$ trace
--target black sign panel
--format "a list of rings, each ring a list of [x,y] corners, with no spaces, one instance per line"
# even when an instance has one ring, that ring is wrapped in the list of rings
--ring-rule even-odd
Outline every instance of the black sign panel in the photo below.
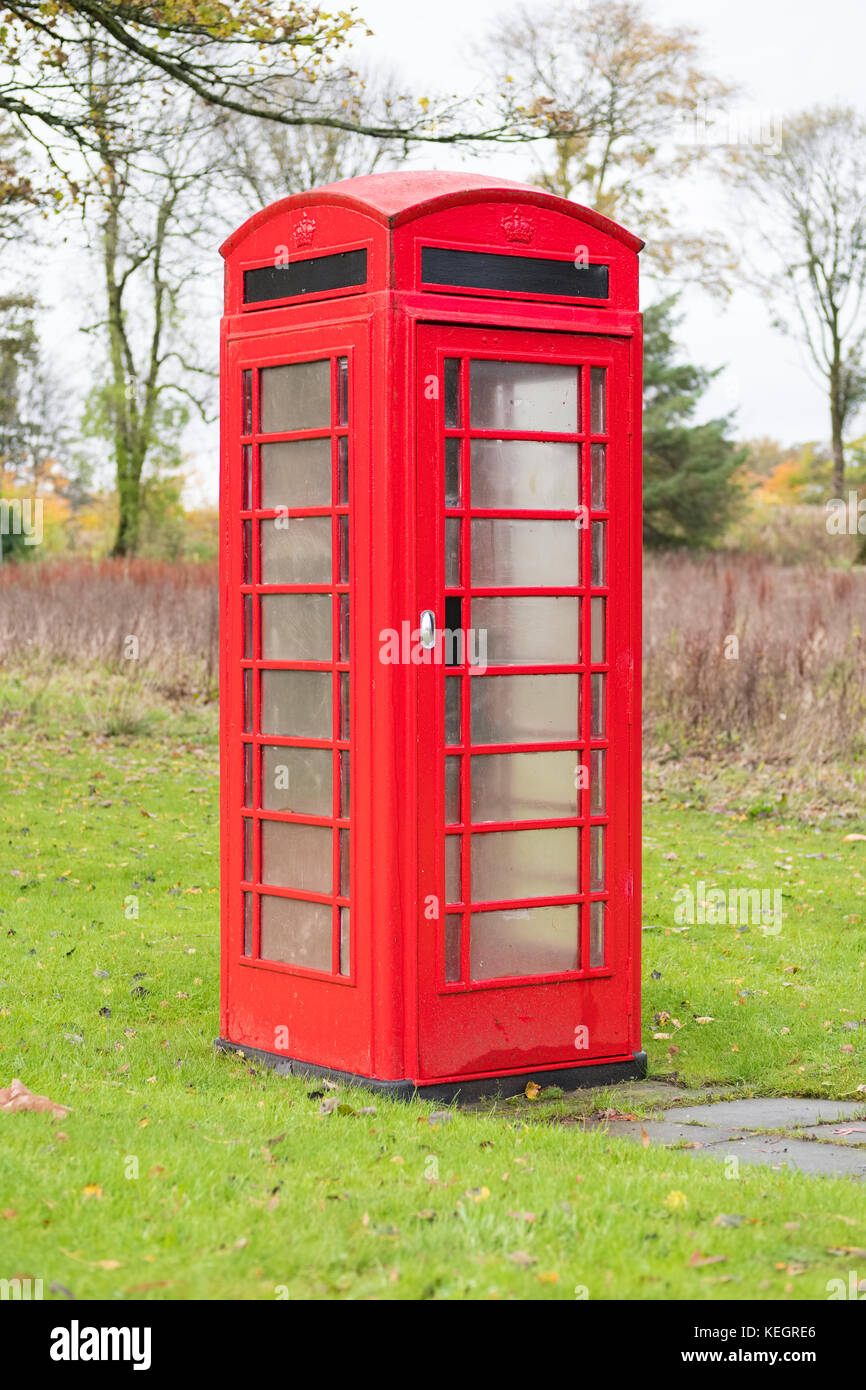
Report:
[[[281,264],[267,265],[244,272],[244,303],[248,304],[321,293],[334,290],[364,287],[367,279],[367,249],[359,249],[323,256],[313,257]]]
[[[545,295],[572,298],[607,299],[609,294],[608,265],[575,263],[571,261],[460,250],[427,246],[422,249],[422,280],[424,284],[517,293],[528,295]]]

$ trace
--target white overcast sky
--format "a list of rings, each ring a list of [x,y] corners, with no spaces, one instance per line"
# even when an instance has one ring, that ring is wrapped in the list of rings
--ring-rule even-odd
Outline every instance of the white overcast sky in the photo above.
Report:
[[[706,63],[714,73],[743,89],[741,105],[745,112],[789,113],[813,104],[842,102],[866,109],[866,0],[649,0],[647,12],[658,24],[691,26],[702,34]],[[693,360],[709,367],[727,367],[709,390],[702,414],[709,416],[737,407],[737,432],[742,439],[769,435],[787,444],[828,435],[827,410],[821,386],[796,343],[771,330],[765,306],[743,291],[723,305],[699,293],[686,293],[680,301],[686,316],[679,335]],[[376,36],[367,45],[368,52],[389,58],[421,90],[432,81],[449,91],[471,85],[477,72],[472,61],[472,46],[512,8],[501,0],[437,0],[431,7],[398,0],[367,0],[359,6]],[[515,178],[529,178],[531,161],[525,153],[504,148],[489,150],[470,167]],[[724,213],[724,200],[701,180],[695,183],[694,222],[710,228]],[[453,153],[434,151],[430,166],[458,167]]]
[[[743,109],[783,115],[809,105],[841,101],[864,108],[864,61],[866,57],[866,0],[674,0],[648,0],[648,13],[657,23],[689,25],[702,33],[705,61],[713,72],[744,89]],[[735,409],[739,438],[771,436],[786,444],[828,436],[827,410],[822,390],[798,345],[771,330],[765,306],[743,291],[724,305],[690,290],[680,301],[686,315],[679,336],[692,361],[725,369],[708,393],[702,418]],[[437,0],[421,4],[406,0],[358,0],[357,7],[375,34],[357,48],[365,62],[387,61],[416,92],[472,90],[479,76],[472,46],[512,8],[507,0]],[[465,161],[454,151],[430,147],[411,159],[417,167],[466,168],[517,179],[531,177],[530,155],[505,147]],[[46,272],[43,303],[65,305],[52,315],[58,348],[81,364],[85,351],[69,310],[69,266],[62,254]],[[189,435],[193,481],[189,500],[215,500],[217,487],[216,430],[198,428]],[[692,199],[694,224],[712,228],[724,214],[724,199],[711,183],[696,179]],[[220,263],[215,245],[214,286],[219,285]],[[339,8],[334,0],[325,9]]]

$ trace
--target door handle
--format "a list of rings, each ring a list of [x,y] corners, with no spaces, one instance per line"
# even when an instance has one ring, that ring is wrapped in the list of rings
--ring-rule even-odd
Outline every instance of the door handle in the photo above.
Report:
[[[422,648],[429,649],[434,648],[436,637],[435,613],[428,609],[421,612],[419,629],[420,633],[420,641]]]

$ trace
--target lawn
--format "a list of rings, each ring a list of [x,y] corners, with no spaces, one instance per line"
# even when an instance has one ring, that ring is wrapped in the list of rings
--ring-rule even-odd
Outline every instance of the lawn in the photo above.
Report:
[[[340,1108],[323,1115],[321,1087],[257,1070],[240,1059],[214,1055],[218,993],[218,867],[216,741],[213,707],[193,706],[181,717],[147,710],[143,725],[124,714],[123,697],[94,685],[50,683],[38,693],[9,679],[0,689],[3,783],[0,876],[0,1086],[15,1078],[73,1109],[64,1119],[29,1113],[0,1116],[0,1276],[43,1278],[46,1296],[86,1298],[518,1298],[539,1299],[826,1298],[827,1280],[846,1276],[866,1247],[866,1195],[861,1185],[743,1166],[735,1179],[721,1165],[676,1151],[637,1146],[573,1124],[575,1102],[550,1098],[447,1114],[344,1091]],[[733,1083],[745,1094],[786,1093],[857,1098],[866,1076],[864,1017],[866,842],[843,838],[865,829],[857,814],[809,823],[773,804],[742,809],[695,798],[690,806],[657,790],[646,807],[644,1036],[653,1072],[690,1084]],[[674,891],[697,883],[781,888],[785,913],[781,933],[674,923]],[[611,1105],[610,1093],[584,1103]]]

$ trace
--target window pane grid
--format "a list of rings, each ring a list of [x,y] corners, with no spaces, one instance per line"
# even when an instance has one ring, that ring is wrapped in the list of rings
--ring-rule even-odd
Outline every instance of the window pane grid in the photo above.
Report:
[[[252,778],[252,792],[243,821],[252,828],[253,881],[244,879],[245,900],[252,910],[252,958],[345,978],[351,975],[349,916],[350,823],[345,793],[341,794],[341,762],[350,756],[348,713],[343,708],[350,665],[346,645],[341,646],[341,625],[346,628],[351,575],[348,476],[348,359],[329,357],[331,428],[266,431],[268,443],[323,439],[329,442],[329,505],[259,507],[261,495],[260,397],[262,369],[249,372],[250,418],[248,433],[257,443],[250,453],[252,472],[240,513],[251,535],[251,561],[238,592],[251,609],[251,647],[241,663],[244,684],[252,681],[252,732],[244,735],[244,764]],[[328,581],[313,583],[262,583],[261,526],[281,518],[291,522],[316,517],[329,519],[330,559]],[[308,659],[285,659],[264,653],[262,600],[273,595],[320,595],[330,599],[330,653]],[[262,673],[318,673],[330,680],[330,737],[264,729]],[[266,808],[264,750],[268,748],[327,753],[331,769],[327,813]],[[263,828],[272,825],[309,830],[318,870],[303,862],[305,839],[268,832],[273,864],[270,876],[284,881],[263,883]],[[314,837],[330,833],[328,892],[302,880],[322,871],[317,855],[326,842]],[[329,946],[325,949],[321,931],[325,919],[299,907],[304,903],[327,910],[331,925]],[[263,952],[262,929],[266,904],[274,949]],[[306,719],[323,720],[317,694],[311,707],[305,698]],[[272,702],[269,727],[285,717]],[[299,904],[281,919],[278,901]],[[272,399],[270,424],[276,424],[280,404]],[[294,710],[289,691],[283,691],[283,709]],[[277,623],[293,616],[288,610],[272,619]],[[291,397],[292,381],[287,374],[284,388]],[[296,768],[319,766],[304,759]],[[269,698],[279,699],[276,687]]]
[[[480,910],[577,905],[577,957],[558,968],[526,970],[527,976],[594,971],[604,967],[603,925],[591,904],[607,902],[608,809],[605,786],[600,806],[589,779],[590,749],[603,753],[607,746],[607,636],[599,633],[599,613],[607,626],[608,550],[607,511],[607,478],[599,492],[598,468],[592,474],[589,439],[608,438],[607,369],[572,367],[579,376],[578,430],[572,432],[488,429],[469,426],[471,368],[469,356],[453,359],[459,363],[459,417],[446,422],[445,437],[459,443],[459,496],[454,496],[453,482],[444,516],[460,523],[460,583],[447,583],[446,592],[460,600],[462,626],[472,628],[473,598],[588,597],[580,604],[578,661],[553,665],[539,659],[495,667],[497,674],[470,674],[464,664],[444,679],[460,682],[460,731],[451,728],[445,741],[449,756],[460,767],[459,821],[450,816],[444,839],[461,843],[461,899],[454,903],[449,893],[442,919],[442,978],[451,990],[472,987],[472,919]],[[547,503],[547,507],[473,507],[470,439],[574,443],[579,498],[590,500],[595,481],[590,527],[578,525],[577,569],[573,584],[479,584],[473,579],[471,517],[514,520],[576,521],[587,514]],[[482,901],[471,897],[472,847],[484,835],[533,829],[549,830],[574,828],[577,837],[576,892]],[[572,752],[576,770],[587,767],[576,791],[575,814],[475,822],[472,804],[472,761],[485,756]],[[471,681],[573,673],[581,685],[573,736],[548,740],[534,737],[521,741],[479,743],[472,727]],[[606,602],[595,606],[595,626],[589,595]],[[514,782],[510,770],[504,780]]]

